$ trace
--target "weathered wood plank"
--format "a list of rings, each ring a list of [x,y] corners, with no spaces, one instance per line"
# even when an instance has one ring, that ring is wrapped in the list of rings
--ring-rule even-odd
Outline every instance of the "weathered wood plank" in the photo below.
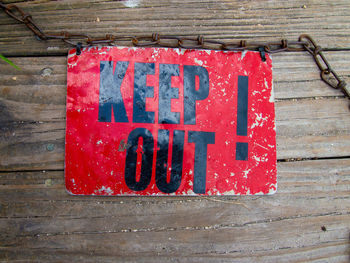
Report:
[[[55,235],[40,235],[14,238],[9,240],[8,247],[22,247],[26,249],[39,250],[45,248],[50,251],[68,252],[81,254],[85,252],[86,257],[91,249],[94,253],[119,257],[131,255],[141,258],[145,255],[153,255],[155,262],[163,262],[156,259],[156,255],[165,256],[189,257],[204,256],[213,257],[223,255],[235,258],[245,255],[252,251],[260,251],[265,250],[267,255],[271,250],[280,250],[287,248],[311,247],[321,243],[331,243],[342,241],[344,246],[348,241],[350,215],[339,215],[337,216],[319,216],[267,223],[239,226],[231,228],[227,227],[220,229],[182,229],[171,231],[153,231],[109,232],[66,233]],[[320,228],[319,224],[325,224],[329,226],[329,230],[324,233]],[[343,256],[348,251],[343,251]],[[331,240],[330,242],[324,240]]]
[[[17,101],[44,102],[55,104],[64,104],[65,98],[62,94],[66,89],[66,57],[29,57],[27,58],[11,58],[15,64],[23,69],[19,71],[0,61],[1,83],[1,89],[0,93],[1,97],[11,99]],[[338,91],[330,88],[320,80],[319,71],[310,55],[306,53],[294,52],[288,53],[278,53],[272,55],[273,63],[273,71],[275,94],[275,99],[283,99],[326,96],[341,96],[342,94]],[[350,52],[325,52],[325,54],[334,68],[346,81],[350,82],[350,74],[349,70],[350,64]],[[58,92],[62,93],[59,96]]]
[[[318,160],[286,162],[278,162],[278,176],[279,184],[278,195],[272,195],[273,200],[280,194],[293,195],[297,198],[301,199],[305,197],[320,194],[327,196],[346,196],[348,193],[348,184],[350,168],[349,159],[329,159],[324,160]],[[74,200],[86,201],[95,200],[94,198],[88,198],[84,197],[67,195],[63,190],[64,180],[63,171],[37,171],[33,172],[2,172],[0,179],[1,190],[0,193],[1,200],[22,202],[25,201],[29,202],[38,200],[42,201],[55,200],[67,201],[66,208],[72,205],[69,201]],[[165,202],[183,200],[173,196],[171,199],[164,197],[149,197],[145,198],[127,197],[122,198],[118,197],[98,198],[96,200],[106,203],[110,201],[117,202],[121,201],[126,204],[132,202],[139,201],[152,203],[157,202]],[[260,198],[264,199],[272,197],[267,196],[265,197],[235,197],[238,199],[244,198],[256,200]],[[21,190],[21,196],[13,192],[17,190]],[[27,194],[33,196],[29,201]],[[89,212],[96,213],[95,208]],[[25,210],[25,213],[30,213],[30,210]],[[305,209],[312,209],[312,207],[305,207]],[[36,212],[32,211],[33,214],[28,214],[33,216]],[[53,205],[52,212],[56,209]]]
[[[41,58],[16,58],[12,60],[23,70],[17,70],[3,63],[0,66],[1,73],[0,102],[2,113],[0,117],[1,130],[0,143],[0,170],[62,169],[64,156],[65,106],[66,82],[66,58],[43,57]],[[276,106],[278,159],[295,158],[305,158],[343,156],[350,156],[350,117],[347,100],[340,98],[325,98],[320,100],[306,99],[313,94],[323,97],[332,97],[341,93],[328,87],[318,79],[319,75],[315,66],[310,64],[311,60],[306,54],[291,53],[286,56],[275,56],[275,86],[277,102]],[[340,70],[340,74],[346,72],[350,59],[350,52],[342,52],[338,53],[328,52],[334,60],[335,67]],[[48,151],[48,145],[53,145],[55,149]],[[313,79],[310,86],[308,78]]]
[[[333,157],[350,156],[350,115],[348,109],[348,99],[321,99],[315,100],[281,101],[276,104],[277,146],[277,155],[279,159]],[[44,104],[37,104],[0,100],[3,109],[2,122],[2,131],[0,153],[0,170],[7,170],[58,169],[63,169],[65,125],[65,112],[64,105]]]
[[[0,173],[0,230],[2,234],[0,238],[0,254],[3,258],[14,259],[24,259],[37,258],[57,260],[66,258],[70,255],[85,257],[93,250],[92,259],[107,261],[114,260],[118,262],[135,262],[138,257],[147,262],[171,262],[171,258],[177,258],[182,262],[208,262],[208,258],[213,262],[247,262],[260,258],[263,262],[283,258],[282,262],[301,261],[305,260],[344,261],[349,252],[350,210],[349,194],[350,190],[350,159],[337,159],[278,163],[279,190],[274,196],[248,197],[223,197],[209,198],[197,197],[145,198],[89,197],[69,196],[64,190],[62,172],[26,172]],[[326,227],[326,231],[321,230],[322,225]]]
[[[74,261],[95,262],[115,262],[136,263],[172,262],[191,262],[195,263],[206,262],[230,263],[235,262],[243,263],[260,262],[280,262],[284,263],[295,262],[348,262],[347,242],[332,242],[317,246],[311,246],[297,249],[285,248],[283,250],[259,251],[236,252],[236,255],[226,255],[225,253],[206,255],[180,256],[168,255],[157,255],[156,258],[151,255],[142,255],[142,258],[135,255],[123,256],[110,256],[99,255],[93,250],[89,252],[71,253],[55,249],[40,249],[36,250],[24,249],[19,253],[16,251],[8,251],[4,256],[8,261],[13,259],[20,260],[25,260],[25,262],[35,262],[39,258],[44,261],[55,261],[58,257],[60,262],[70,262]]]
[[[252,39],[262,41],[270,41],[286,37],[295,41],[301,33],[312,33],[317,40],[325,47],[350,47],[350,41],[348,37],[350,30],[348,26],[350,21],[349,2],[345,0],[327,2],[315,1],[204,1],[175,1],[137,0],[133,8],[128,8],[130,1],[32,1],[17,4],[33,15],[35,21],[46,31],[56,33],[63,31],[81,32],[95,36],[102,36],[108,33],[127,35],[133,34],[140,35],[156,32],[163,34],[183,35],[184,36],[200,34],[210,38],[217,38],[225,40],[240,39]],[[65,54],[68,46],[60,41],[38,42],[25,27],[13,21],[1,12],[0,17],[0,24],[4,28],[0,33],[0,50],[8,55]]]
[[[273,55],[275,97],[277,101],[276,106],[278,154],[278,191],[274,196],[242,197],[146,197],[92,197],[72,196],[65,193],[63,176],[66,78],[66,56],[68,46],[59,41],[47,42],[37,41],[27,29],[0,12],[0,53],[10,57],[23,70],[17,71],[0,60],[0,172],[0,261],[51,262],[241,262],[348,262],[350,253],[350,118],[348,103],[338,91],[329,88],[319,80],[319,73],[310,55],[300,52]],[[201,34],[208,38],[227,40],[240,39],[270,41],[285,37],[294,41],[300,33],[310,33],[324,47],[350,47],[349,33],[350,5],[348,0],[327,1],[222,1],[176,0],[169,1],[137,0],[134,8],[127,7],[130,1],[23,1],[7,0],[21,6],[46,30],[52,32],[69,31],[82,32],[97,36],[107,34],[148,34],[155,32],[166,34],[195,35]],[[349,82],[350,52],[326,52],[335,70]],[[322,160],[294,161],[300,158],[329,158]],[[36,55],[60,55],[60,57],[20,57]]]

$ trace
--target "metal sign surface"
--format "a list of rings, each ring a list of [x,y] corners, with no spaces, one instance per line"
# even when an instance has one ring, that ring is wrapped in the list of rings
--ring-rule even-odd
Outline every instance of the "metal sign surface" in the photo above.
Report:
[[[153,48],[92,47],[83,49],[80,55],[76,55],[75,50],[71,50],[68,57],[67,119],[65,159],[65,178],[67,191],[72,194],[85,195],[225,195],[270,194],[276,192],[276,142],[271,60],[268,54],[264,63],[259,53],[250,51],[240,52]]]

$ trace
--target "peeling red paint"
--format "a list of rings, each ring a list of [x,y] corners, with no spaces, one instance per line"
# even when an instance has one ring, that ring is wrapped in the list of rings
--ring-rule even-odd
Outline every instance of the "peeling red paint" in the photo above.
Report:
[[[272,81],[271,58],[266,54],[267,61],[262,63],[259,52],[238,52],[157,48],[147,48],[93,47],[83,49],[81,55],[75,55],[75,49],[69,52],[68,63],[67,116],[65,170],[66,187],[69,193],[83,195],[169,195],[158,189],[156,182],[156,170],[158,139],[159,130],[169,130],[171,145],[173,130],[184,131],[184,148],[181,185],[172,195],[197,195],[193,192],[195,143],[189,142],[189,131],[198,131],[215,133],[215,143],[207,144],[205,195],[225,195],[270,194],[276,192],[276,155],[275,120]],[[127,151],[132,146],[128,144],[128,138],[131,131],[138,128],[147,129],[152,134],[154,141],[154,149],[151,179],[145,190],[137,191],[130,189],[125,181],[125,166]],[[115,69],[117,61],[128,61],[129,64],[121,85],[120,90],[129,122],[125,123],[113,121],[107,122],[98,121],[99,115],[100,85],[100,61],[112,61]],[[209,77],[209,94],[205,99],[196,101],[196,125],[184,124],[184,65],[196,65],[206,69]],[[135,63],[154,63],[155,75],[147,75],[147,86],[154,87],[154,98],[146,98],[146,110],[155,113],[155,123],[134,123],[132,118],[135,105],[133,101],[134,91]],[[178,99],[171,99],[171,112],[179,112],[180,124],[166,124],[158,123],[159,111],[159,64],[179,64],[179,76],[171,77],[171,86],[178,89]],[[248,111],[247,136],[237,135],[237,89],[239,76],[245,76],[248,80]],[[248,160],[236,160],[236,142],[248,143]],[[138,154],[138,162],[146,153],[141,149]],[[138,164],[136,178],[140,177],[139,171],[142,167]],[[169,152],[171,156],[172,145]],[[168,171],[168,182],[170,176]]]

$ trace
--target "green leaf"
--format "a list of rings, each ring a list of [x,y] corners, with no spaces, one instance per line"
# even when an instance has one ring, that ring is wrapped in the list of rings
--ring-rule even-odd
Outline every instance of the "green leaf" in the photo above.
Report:
[[[0,53],[0,58],[5,61],[5,62],[9,64],[16,69],[21,70],[21,68],[20,68],[11,61],[5,57],[1,54]]]

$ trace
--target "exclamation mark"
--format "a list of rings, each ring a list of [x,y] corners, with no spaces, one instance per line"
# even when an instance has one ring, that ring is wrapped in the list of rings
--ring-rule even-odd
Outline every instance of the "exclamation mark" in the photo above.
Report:
[[[237,135],[240,136],[247,136],[248,114],[248,77],[246,76],[238,76],[238,84],[237,107]],[[236,160],[240,160],[247,161],[248,159],[248,143],[246,142],[236,142]]]

